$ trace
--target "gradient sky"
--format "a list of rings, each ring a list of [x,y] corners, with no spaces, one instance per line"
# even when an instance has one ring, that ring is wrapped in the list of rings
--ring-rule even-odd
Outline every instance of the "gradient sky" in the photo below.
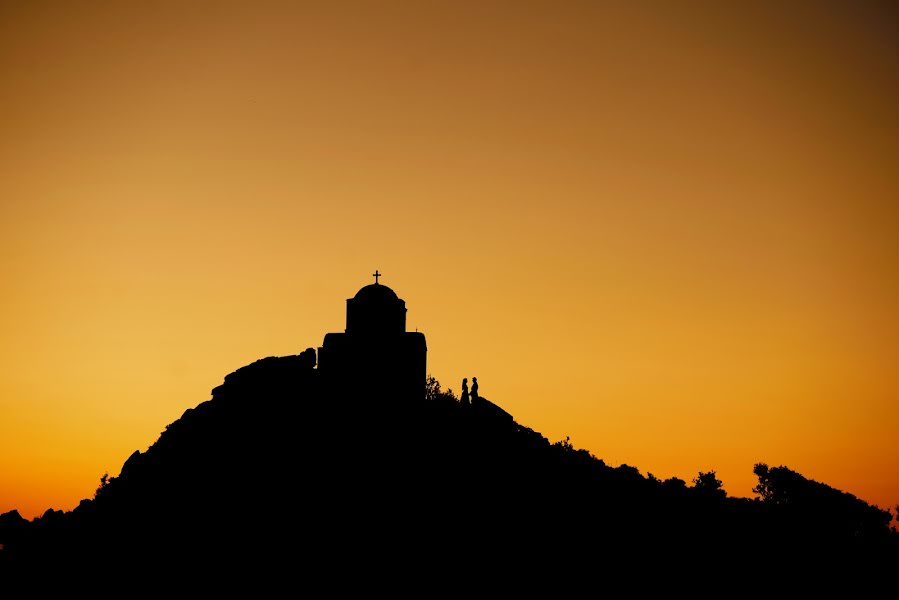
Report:
[[[225,375],[262,357],[296,354],[344,328],[346,301],[378,271],[408,306],[407,328],[427,334],[429,372],[458,394],[462,377],[478,376],[480,393],[553,442],[566,438],[613,466],[627,464],[658,477],[691,480],[700,471],[715,470],[729,495],[752,497],[754,463],[780,464],[886,509],[899,503],[899,15],[892,2],[269,2],[66,2],[0,1],[0,513],[14,509],[30,519],[50,508],[68,511],[93,494],[103,473],[117,476],[126,457],[153,444],[166,426],[209,397]]]

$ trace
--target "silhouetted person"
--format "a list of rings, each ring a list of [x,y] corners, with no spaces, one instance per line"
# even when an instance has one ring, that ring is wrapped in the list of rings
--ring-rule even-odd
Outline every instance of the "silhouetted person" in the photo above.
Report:
[[[471,394],[471,401],[478,399],[478,386],[477,377],[472,377]]]
[[[461,403],[466,405],[471,403],[470,402],[469,396],[468,379],[463,377],[462,384],[462,390],[460,399]]]

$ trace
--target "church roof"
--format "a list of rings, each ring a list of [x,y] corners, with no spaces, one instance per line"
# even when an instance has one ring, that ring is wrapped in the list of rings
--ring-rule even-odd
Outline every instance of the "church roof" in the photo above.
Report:
[[[391,300],[399,300],[397,295],[390,287],[377,283],[363,286],[356,294],[354,300],[381,302]]]

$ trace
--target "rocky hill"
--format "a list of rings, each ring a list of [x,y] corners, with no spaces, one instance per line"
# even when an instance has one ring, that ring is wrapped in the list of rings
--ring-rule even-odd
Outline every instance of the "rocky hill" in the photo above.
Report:
[[[437,579],[447,590],[476,576],[477,581],[586,581],[637,568],[659,585],[686,569],[737,577],[765,572],[798,575],[826,572],[831,564],[856,577],[869,577],[899,565],[898,535],[890,526],[891,513],[782,467],[757,466],[759,499],[729,498],[712,473],[701,473],[689,484],[681,479],[657,480],[628,465],[614,467],[565,441],[552,443],[485,398],[465,406],[431,379],[426,399],[399,402],[373,385],[369,394],[343,395],[325,380],[307,354],[265,358],[231,373],[210,397],[169,425],[145,452],[134,452],[115,477],[104,477],[95,495],[70,512],[51,511],[29,523],[14,512],[0,515],[0,573],[38,581],[46,573],[93,579],[109,572],[155,583],[184,580],[228,586],[230,581],[317,582],[340,586],[416,585]]]

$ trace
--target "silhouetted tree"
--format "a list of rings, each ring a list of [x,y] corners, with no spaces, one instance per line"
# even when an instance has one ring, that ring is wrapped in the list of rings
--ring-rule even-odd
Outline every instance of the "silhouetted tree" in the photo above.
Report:
[[[807,540],[819,546],[853,547],[871,543],[878,544],[887,542],[891,531],[889,527],[892,516],[891,512],[868,504],[851,494],[837,490],[825,484],[809,479],[783,466],[770,468],[764,463],[756,463],[754,470],[760,481],[753,489],[763,502],[778,509],[779,518],[789,519],[790,526]]]
[[[753,468],[753,472],[758,478],[758,484],[752,488],[753,493],[757,494],[763,501],[774,503],[778,503],[783,499],[776,497],[779,491],[773,480],[771,472],[767,464],[763,463],[756,463]]]
[[[440,383],[434,376],[429,374],[426,379],[425,392],[425,399],[429,401],[451,401],[455,402],[458,400],[450,387],[444,392]]]
[[[558,447],[561,449],[568,452],[575,452],[576,450],[573,445],[570,441],[570,436],[566,436],[565,440],[559,440],[552,445]]]
[[[100,484],[95,491],[94,498],[96,499],[103,491],[115,478],[109,476],[107,471],[100,479]]]
[[[715,470],[705,472],[699,472],[697,477],[692,480],[694,490],[701,494],[709,496],[713,496],[722,498],[726,497],[726,493],[723,487],[723,482],[717,478]]]
[[[677,477],[672,477],[665,480],[662,483],[663,488],[672,491],[681,492],[687,489],[686,487],[686,483],[684,480]]]

